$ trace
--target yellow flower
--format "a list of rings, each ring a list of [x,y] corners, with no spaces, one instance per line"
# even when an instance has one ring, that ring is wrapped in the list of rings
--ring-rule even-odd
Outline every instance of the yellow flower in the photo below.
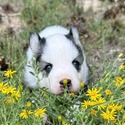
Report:
[[[42,109],[37,109],[34,111],[35,115],[34,113],[35,117],[38,117],[43,118],[45,114],[46,110],[46,108],[40,108]]]
[[[20,96],[21,96],[19,92],[15,92],[11,94],[11,97],[16,98],[14,99],[18,100]]]
[[[80,85],[81,88],[85,87],[84,86],[84,82],[81,82]]]
[[[119,69],[121,70],[125,69],[125,64],[124,63],[120,65]]]
[[[118,111],[122,111],[122,105],[118,104],[110,103],[107,107],[108,110],[112,110],[116,111],[117,110]]]
[[[125,120],[125,113],[123,116],[123,120]]]
[[[84,107],[86,107],[87,110],[88,106],[90,106],[90,101],[87,101],[83,100],[85,101],[81,103],[82,107],[81,105],[82,109]]]
[[[96,102],[97,101],[91,101],[89,102],[90,104],[88,105],[92,106],[97,105]]]
[[[116,112],[113,110],[109,111],[109,109],[106,109],[106,112],[102,112],[101,115],[103,118],[103,119],[108,120],[108,124],[109,122],[110,121],[115,121]]]
[[[106,89],[105,92],[106,95],[111,95],[113,93],[108,89]]]
[[[62,125],[70,125],[70,124],[65,122],[64,120],[62,123]]]
[[[6,95],[7,93],[8,95],[8,88],[7,90],[8,86],[4,86],[2,90],[1,89],[2,94]]]
[[[122,111],[122,105],[116,104],[114,107],[114,109],[118,111]]]
[[[125,83],[125,78],[123,79],[119,76],[114,77],[116,78],[115,85],[118,87],[124,83]]]
[[[96,110],[92,109],[91,110],[91,114],[96,116],[97,112]]]
[[[19,114],[20,118],[25,119],[27,119],[29,115],[33,113],[31,110],[24,110],[26,109],[22,110],[23,111]]]
[[[26,105],[27,107],[31,107],[32,103],[29,101],[27,101]]]
[[[100,97],[101,97],[101,94],[98,93],[100,92],[102,88],[99,89],[99,90],[96,88],[92,88],[92,90],[88,89],[86,96],[90,96],[91,101],[92,100],[95,100]]]
[[[60,115],[58,115],[58,120],[59,122],[62,121],[62,116]]]
[[[99,99],[95,101],[95,105],[97,105],[98,109],[99,110],[103,109],[107,106],[106,105],[102,103],[106,102],[106,100],[105,99],[101,97],[100,99],[99,97]]]
[[[72,92],[69,94],[69,96],[74,97],[75,94]]]
[[[11,86],[7,86],[6,88],[7,92],[7,94],[11,93],[11,94],[15,92],[16,92],[16,88]]]
[[[66,79],[63,80],[63,85],[65,85],[66,86],[68,82],[68,80]]]
[[[112,109],[116,110],[114,108],[115,104],[114,103],[110,103],[109,105],[108,103],[107,109],[110,110],[114,110]]]
[[[8,69],[8,70],[4,72],[4,76],[9,78],[13,78],[13,74],[17,72],[14,70],[13,71],[10,69]]]
[[[1,91],[5,88],[7,87],[8,83],[4,84],[3,82],[1,83],[0,84],[0,91]]]

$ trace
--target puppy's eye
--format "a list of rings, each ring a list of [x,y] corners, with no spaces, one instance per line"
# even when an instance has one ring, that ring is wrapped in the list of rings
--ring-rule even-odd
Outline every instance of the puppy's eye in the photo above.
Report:
[[[76,69],[78,72],[80,69],[80,63],[76,60],[75,59],[72,63],[73,65]]]
[[[52,64],[47,64],[43,70],[48,74],[48,72],[49,74],[52,69]]]

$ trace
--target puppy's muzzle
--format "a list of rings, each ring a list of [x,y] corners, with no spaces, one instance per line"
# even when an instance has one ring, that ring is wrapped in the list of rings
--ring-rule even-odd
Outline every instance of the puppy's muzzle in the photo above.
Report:
[[[59,82],[60,84],[61,89],[62,88],[66,88],[67,87],[69,91],[72,85],[72,81],[69,79],[64,79]]]

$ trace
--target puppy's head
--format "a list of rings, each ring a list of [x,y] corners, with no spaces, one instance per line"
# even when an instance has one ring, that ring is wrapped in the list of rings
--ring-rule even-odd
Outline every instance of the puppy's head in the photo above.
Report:
[[[65,87],[64,82],[65,81],[67,82],[66,85],[69,91],[73,92],[77,92],[79,90],[80,86],[80,82],[85,82],[86,80],[88,70],[87,68],[86,61],[83,48],[79,40],[79,36],[76,28],[72,27],[69,32],[69,33],[65,35],[61,34],[57,34],[51,35],[45,38],[41,38],[38,33],[37,35],[36,33],[31,34],[30,41],[30,47],[36,58],[40,63],[40,69],[42,77],[43,77],[41,81],[40,82],[40,87],[47,87],[50,92],[55,94],[59,94],[63,92]]]

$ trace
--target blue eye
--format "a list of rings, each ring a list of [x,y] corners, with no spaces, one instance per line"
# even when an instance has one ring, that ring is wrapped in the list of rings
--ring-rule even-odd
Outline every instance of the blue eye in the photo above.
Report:
[[[76,69],[78,72],[80,69],[80,63],[76,60],[75,59],[72,63],[73,65]]]
[[[48,74],[49,74],[52,69],[52,64],[47,64],[43,70]]]

